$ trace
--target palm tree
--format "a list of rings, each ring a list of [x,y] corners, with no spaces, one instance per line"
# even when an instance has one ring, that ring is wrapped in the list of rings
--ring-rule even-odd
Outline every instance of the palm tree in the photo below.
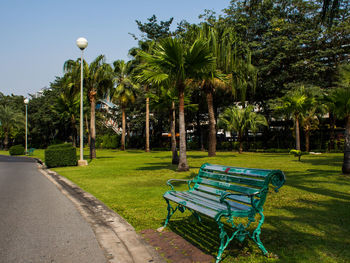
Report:
[[[308,103],[305,104],[304,109],[301,115],[301,125],[303,128],[305,135],[305,148],[306,152],[310,152],[310,136],[312,131],[318,129],[319,120],[326,111],[326,106],[322,103],[324,102],[323,95],[323,91],[318,87],[310,87],[305,91],[308,98]]]
[[[8,151],[9,135],[14,129],[19,129],[22,125],[24,128],[24,117],[22,113],[18,112],[7,106],[0,105],[0,127],[2,128],[4,135],[4,149]]]
[[[350,174],[350,64],[340,66],[339,71],[338,80],[339,78],[338,84],[340,87],[332,94],[332,98],[334,102],[334,111],[335,115],[339,118],[344,118],[346,121],[345,135],[344,152],[344,158],[342,168],[342,172],[345,174]]]
[[[310,103],[310,101],[305,91],[304,85],[290,91],[284,96],[278,100],[278,105],[274,107],[276,111],[281,113],[286,116],[290,116],[294,119],[295,127],[296,150],[301,150],[300,143],[300,119],[305,110]]]
[[[175,106],[178,101],[178,99],[176,95],[176,91],[170,87],[168,87],[160,86],[158,90],[157,94],[152,96],[153,106],[153,108],[158,109],[164,110],[165,109],[169,111],[169,115],[171,139],[172,162],[172,164],[179,164],[179,158],[177,149],[176,134],[176,106]]]
[[[231,86],[231,91],[236,97],[239,90],[240,92],[240,98],[244,106],[248,87],[255,91],[257,79],[257,70],[251,63],[251,56],[247,47],[242,48],[241,44],[236,36],[235,32],[228,28],[224,28],[219,24],[212,26],[206,23],[202,23],[198,30],[199,38],[208,41],[209,48],[215,58],[216,63],[212,66],[208,72],[202,72],[202,76],[200,76],[202,89],[205,93],[208,107],[209,129],[208,157],[216,155],[216,121],[214,111],[214,104],[213,99],[216,89],[227,89]]]
[[[150,99],[149,95],[150,87],[153,83],[146,78],[146,80],[144,77],[142,73],[142,65],[143,62],[138,53],[141,50],[148,52],[151,52],[154,42],[152,41],[140,41],[139,44],[139,48],[134,48],[129,51],[129,54],[134,57],[134,59],[131,63],[133,64],[134,70],[136,74],[136,78],[141,84],[142,82],[146,95],[146,123],[145,132],[146,136],[145,149],[146,152],[150,152],[150,124],[150,118],[149,120],[150,114],[149,109]],[[137,72],[137,71],[141,71],[141,72]]]
[[[62,78],[58,78],[52,86],[53,88],[57,87],[60,91],[59,96],[57,99],[57,103],[54,106],[54,110],[57,112],[61,119],[69,119],[71,124],[72,134],[72,143],[74,147],[76,147],[77,127],[76,128],[77,117],[79,113],[79,107],[80,99],[79,92],[80,90],[78,85],[77,87],[75,81],[71,78],[73,78],[72,74],[66,73]]]
[[[83,63],[84,71],[84,88],[86,89],[88,98],[90,103],[90,158],[95,160],[96,156],[96,150],[95,146],[96,136],[96,105],[97,99],[105,96],[106,92],[112,88],[113,84],[113,78],[112,69],[110,65],[105,62],[105,56],[100,55],[88,65],[88,63]],[[71,73],[75,77],[71,80],[76,84],[78,78],[80,84],[80,78],[77,77],[80,71],[80,64],[81,62],[79,58],[77,61],[69,60],[65,62],[64,67],[65,72]]]
[[[122,129],[121,146],[121,150],[125,151],[125,142],[126,120],[125,112],[126,106],[130,103],[134,103],[136,96],[136,92],[139,87],[134,81],[132,75],[132,69],[131,65],[132,65],[130,61],[126,63],[122,60],[118,60],[113,62],[115,78],[115,82],[118,84],[114,92],[112,100],[116,101],[120,104],[122,111]]]
[[[175,87],[178,93],[179,101],[179,121],[180,143],[179,160],[178,171],[185,171],[189,170],[186,154],[186,138],[185,123],[184,104],[186,80],[197,76],[199,71],[204,71],[211,67],[215,61],[210,51],[206,42],[202,40],[196,40],[191,46],[187,47],[180,39],[170,38],[165,38],[156,44],[152,54],[145,52],[140,52],[140,55],[146,62],[151,71],[154,70],[154,76],[152,77],[155,82],[161,82],[167,80],[171,85]]]
[[[244,108],[241,108],[237,106],[233,106],[225,109],[225,110],[219,117],[219,125],[230,131],[235,131],[237,134],[237,139],[239,143],[239,153],[243,153],[243,143],[244,135],[247,130],[251,130],[254,133],[258,131],[260,126],[268,126],[266,118],[262,115],[254,112],[254,107],[250,105]]]

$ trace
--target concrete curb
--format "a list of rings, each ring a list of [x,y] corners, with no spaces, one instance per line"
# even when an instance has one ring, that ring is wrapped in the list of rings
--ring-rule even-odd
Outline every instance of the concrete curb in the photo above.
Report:
[[[104,251],[108,262],[113,263],[142,263],[146,262],[159,263],[165,263],[165,260],[160,257],[153,247],[149,245],[138,235],[133,227],[124,219],[92,195],[84,191],[68,179],[51,170],[47,169],[40,159],[37,159],[39,171],[51,181],[67,198],[71,200],[81,214],[91,226],[101,247]]]

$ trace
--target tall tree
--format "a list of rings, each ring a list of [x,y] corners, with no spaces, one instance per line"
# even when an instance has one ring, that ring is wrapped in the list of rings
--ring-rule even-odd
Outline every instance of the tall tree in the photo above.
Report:
[[[118,60],[113,62],[115,78],[115,81],[117,85],[113,95],[113,100],[118,102],[121,107],[122,113],[122,129],[121,146],[121,150],[125,151],[125,143],[126,125],[126,121],[125,110],[127,105],[134,102],[136,97],[136,92],[139,87],[134,81],[132,75],[132,69],[131,65],[132,65],[130,61],[126,63],[122,60]]]
[[[90,105],[90,158],[95,160],[96,156],[96,149],[95,145],[96,137],[96,103],[99,98],[103,98],[106,94],[106,92],[112,88],[113,84],[113,78],[112,69],[110,65],[105,62],[105,56],[99,55],[96,59],[89,64],[85,62],[83,63],[84,71],[84,87],[86,90]],[[79,73],[81,60],[79,59],[75,61],[71,60],[66,61],[64,66],[65,71],[75,75],[74,81],[76,84],[77,76]]]
[[[0,126],[4,134],[4,149],[8,151],[9,135],[13,130],[18,129],[22,127],[24,127],[24,116],[22,113],[15,110],[7,106],[4,106],[0,105]]]
[[[334,106],[335,113],[338,118],[344,118],[346,122],[345,133],[344,154],[344,158],[342,168],[342,172],[345,174],[350,174],[350,64],[345,64],[339,68],[338,82],[339,88],[334,92],[332,96],[334,102]]]
[[[153,79],[160,82],[166,80],[173,84],[178,92],[179,102],[179,120],[180,142],[180,152],[178,170],[181,171],[185,171],[189,170],[186,154],[186,138],[185,123],[184,104],[186,81],[187,80],[197,75],[199,71],[207,70],[215,61],[208,47],[207,43],[201,40],[197,40],[189,47],[185,46],[179,39],[171,38],[163,39],[156,45],[152,54],[144,52],[139,53],[149,66],[151,70],[155,69]]]
[[[71,78],[75,77],[68,73],[66,73],[62,78],[58,78],[52,87],[54,88],[58,88],[60,92],[56,102],[53,106],[54,109],[63,121],[69,120],[71,127],[72,135],[71,133],[72,139],[72,143],[74,147],[76,147],[77,129],[76,124],[77,126],[77,116],[79,116],[79,104],[80,100],[79,91],[80,91],[79,86],[76,86],[76,82]]]

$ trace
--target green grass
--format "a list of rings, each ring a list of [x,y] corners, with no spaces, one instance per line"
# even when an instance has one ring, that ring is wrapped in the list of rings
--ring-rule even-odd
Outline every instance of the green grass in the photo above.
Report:
[[[350,178],[340,174],[343,154],[323,154],[319,156],[308,155],[303,157],[301,162],[288,154],[249,153],[239,154],[231,152],[219,153],[213,158],[208,158],[205,152],[188,152],[188,161],[191,168],[189,172],[182,173],[176,172],[176,166],[171,165],[171,152],[153,152],[148,154],[141,151],[131,151],[99,150],[97,154],[98,158],[85,167],[75,167],[55,168],[54,170],[73,181],[85,190],[91,193],[122,216],[138,230],[151,228],[156,229],[162,225],[166,216],[166,204],[161,195],[169,188],[165,184],[168,178],[191,178],[197,173],[200,165],[206,162],[235,166],[272,169],[280,169],[285,172],[287,179],[286,185],[280,189],[279,193],[270,192],[264,207],[265,223],[262,228],[261,238],[268,251],[277,254],[279,258],[264,258],[255,244],[250,241],[244,241],[242,245],[234,240],[224,254],[224,262],[350,262]],[[169,228],[209,254],[216,255],[219,241],[217,227],[207,220],[201,225],[196,222],[187,211],[183,214],[177,212],[172,218]],[[44,155],[39,149],[33,153],[39,157]]]

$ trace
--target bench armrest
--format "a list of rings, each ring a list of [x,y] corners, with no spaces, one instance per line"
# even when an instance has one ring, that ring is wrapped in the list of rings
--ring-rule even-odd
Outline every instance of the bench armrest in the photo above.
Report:
[[[227,197],[232,195],[233,196],[244,196],[251,197],[256,195],[260,193],[260,191],[256,191],[256,192],[252,194],[238,193],[240,194],[236,193],[238,194],[232,193],[222,193],[220,199],[221,204],[223,201],[224,203],[224,201]]]
[[[183,182],[187,182],[187,183],[190,189],[190,184],[192,181],[193,180],[179,179],[169,179],[166,184],[171,187],[171,190],[174,190],[174,186],[170,183],[173,181]]]

